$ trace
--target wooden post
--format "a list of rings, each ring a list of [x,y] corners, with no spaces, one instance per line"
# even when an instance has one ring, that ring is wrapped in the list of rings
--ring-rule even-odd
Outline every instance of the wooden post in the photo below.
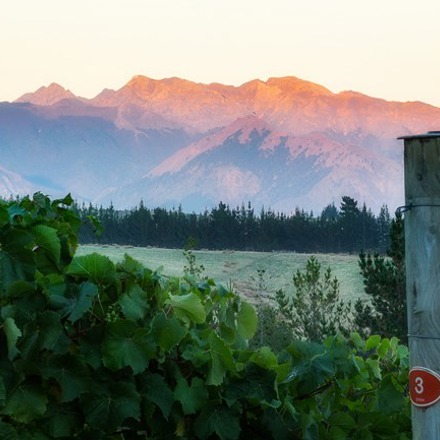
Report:
[[[440,401],[436,401],[436,396],[440,396],[440,369],[440,132],[429,132],[423,135],[403,137],[404,143],[405,197],[405,249],[406,283],[410,362],[410,389],[412,404],[412,427],[414,440],[440,440]]]

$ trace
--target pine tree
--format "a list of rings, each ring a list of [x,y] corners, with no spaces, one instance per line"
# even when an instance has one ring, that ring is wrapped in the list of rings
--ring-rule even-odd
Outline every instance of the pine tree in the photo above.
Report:
[[[334,277],[330,268],[324,271],[318,259],[312,256],[308,260],[304,271],[297,271],[293,278],[293,283],[295,290],[291,298],[281,290],[277,291],[275,299],[280,313],[296,338],[314,341],[322,341],[327,337],[338,333],[347,334],[353,330],[352,321],[351,303],[343,301],[340,297],[338,279]]]
[[[375,254],[374,255],[361,253],[359,257],[359,264],[364,281],[364,289],[370,299],[367,303],[359,300],[355,303],[355,323],[364,335],[373,334],[379,334],[383,337],[390,337],[397,336],[404,343],[407,339],[407,318],[404,252],[404,223],[401,216],[397,216],[391,223],[390,230],[390,247],[386,256]]]
[[[360,221],[361,212],[358,207],[358,202],[349,196],[343,196],[340,209],[340,215],[339,219],[342,250],[352,253],[361,248],[359,241],[361,236]]]

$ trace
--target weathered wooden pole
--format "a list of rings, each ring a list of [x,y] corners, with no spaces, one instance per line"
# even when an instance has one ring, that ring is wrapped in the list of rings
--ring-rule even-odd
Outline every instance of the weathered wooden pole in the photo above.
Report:
[[[427,134],[403,137],[404,141],[405,199],[405,246],[406,288],[408,323],[408,335],[410,358],[410,393],[412,404],[412,418],[413,440],[440,440],[440,260],[440,132],[428,132]]]

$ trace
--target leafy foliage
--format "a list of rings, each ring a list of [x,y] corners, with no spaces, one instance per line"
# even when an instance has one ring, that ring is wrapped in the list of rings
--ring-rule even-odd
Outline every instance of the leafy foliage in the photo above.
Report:
[[[190,237],[183,251],[184,256],[187,262],[187,263],[184,267],[184,271],[186,274],[190,274],[194,276],[201,277],[205,270],[204,265],[197,265],[196,261],[196,257],[192,249],[196,247],[196,240],[192,237]]]
[[[0,290],[0,438],[9,440],[88,439],[122,440],[179,438],[184,439],[330,439],[409,438],[409,411],[406,383],[408,360],[406,348],[398,345],[397,339],[382,339],[373,335],[365,342],[355,333],[347,339],[341,336],[328,338],[323,344],[295,341],[276,356],[268,347],[249,349],[249,341],[258,326],[254,308],[240,300],[234,292],[219,285],[209,278],[201,279],[188,272],[181,278],[169,278],[144,267],[127,255],[118,265],[97,254],[75,257],[79,219],[69,207],[70,197],[52,202],[40,193],[32,198],[0,204],[1,281]]]

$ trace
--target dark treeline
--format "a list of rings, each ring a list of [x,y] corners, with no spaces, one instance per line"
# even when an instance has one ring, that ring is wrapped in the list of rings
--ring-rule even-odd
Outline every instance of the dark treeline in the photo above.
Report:
[[[111,206],[107,208],[88,206],[76,206],[85,222],[80,234],[81,243],[91,243],[165,247],[170,248],[183,248],[189,245],[195,248],[267,251],[284,251],[338,253],[356,253],[362,250],[373,252],[384,252],[388,245],[388,233],[391,219],[385,204],[377,217],[364,205],[360,208],[357,201],[350,197],[344,196],[338,209],[333,203],[329,205],[317,216],[298,209],[290,215],[263,209],[256,214],[250,203],[236,208],[231,208],[222,202],[210,211],[207,210],[201,214],[185,214],[181,209],[149,208],[142,202],[132,211],[117,211]],[[93,233],[91,225],[87,220],[91,216],[97,218],[105,229],[99,237]]]

